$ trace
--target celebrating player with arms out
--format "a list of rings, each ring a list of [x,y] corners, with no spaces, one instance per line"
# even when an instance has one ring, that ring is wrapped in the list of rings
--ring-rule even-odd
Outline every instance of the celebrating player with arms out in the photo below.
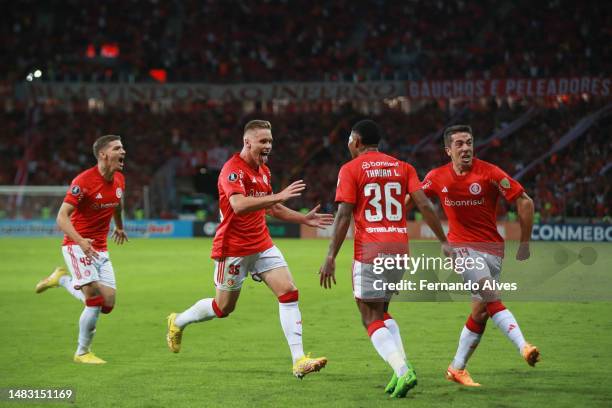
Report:
[[[125,181],[121,172],[126,152],[123,148],[120,136],[106,135],[97,139],[92,148],[97,161],[97,165],[79,174],[72,182],[58,213],[57,224],[65,234],[62,251],[72,278],[68,277],[65,268],[59,267],[48,277],[40,281],[36,287],[36,292],[40,293],[51,287],[62,286],[72,295],[86,304],[80,317],[79,326],[78,347],[74,357],[75,363],[102,364],[106,362],[94,355],[90,349],[99,313],[109,314],[114,307],[116,290],[114,271],[107,250],[107,239],[111,218],[114,218],[115,226],[113,237],[116,243],[121,244],[128,240],[123,228],[121,199],[125,189]]]
[[[339,206],[328,253],[320,272],[320,285],[331,289],[331,282],[335,283],[335,259],[346,236],[353,215],[355,223],[354,258],[352,274],[353,282],[353,291],[364,325],[377,352],[394,370],[392,379],[384,390],[393,397],[403,398],[417,383],[416,374],[406,357],[397,322],[389,315],[388,310],[391,292],[381,289],[376,280],[387,279],[388,275],[376,274],[373,268],[373,260],[381,254],[407,254],[408,242],[405,202],[409,193],[422,212],[426,221],[446,248],[446,236],[429,200],[421,190],[415,169],[410,165],[378,151],[378,145],[381,139],[381,129],[373,120],[362,120],[353,126],[348,145],[353,159],[340,168],[336,197]],[[393,272],[396,276],[404,273],[398,270]]]
[[[271,174],[266,164],[272,145],[271,125],[268,121],[254,120],[245,125],[242,151],[226,162],[220,173],[218,183],[221,222],[216,232],[211,256],[215,261],[214,281],[216,288],[215,298],[202,299],[181,314],[172,313],[168,318],[167,342],[170,350],[176,353],[180,351],[183,330],[188,324],[226,317],[235,309],[244,279],[250,274],[257,281],[264,281],[278,299],[281,325],[289,345],[293,360],[293,374],[299,378],[324,367],[327,362],[326,357],[314,358],[304,355],[302,343],[302,320],[298,304],[298,292],[286,262],[281,252],[272,242],[265,220],[266,213],[282,220],[321,228],[333,223],[333,215],[317,213],[319,205],[305,215],[289,209],[281,204],[291,198],[300,196],[305,187],[303,180],[296,181],[276,195],[272,193]]]
[[[438,196],[449,223],[449,237],[455,257],[479,259],[475,267],[462,273],[463,281],[482,285],[486,282],[495,282],[499,279],[504,251],[504,242],[497,230],[496,217],[497,202],[500,196],[511,202],[516,201],[521,229],[520,245],[515,258],[520,261],[528,259],[530,255],[529,246],[533,221],[534,208],[533,203],[520,184],[511,178],[499,167],[473,157],[473,140],[471,126],[457,125],[446,129],[444,135],[445,149],[452,162],[428,172],[423,182],[423,190],[429,197]],[[473,293],[472,311],[461,333],[456,355],[447,370],[448,379],[467,386],[479,386],[465,369],[467,362],[479,343],[489,316],[495,324],[513,343],[529,365],[534,366],[540,359],[539,349],[526,342],[516,320],[511,312],[505,308],[496,291],[483,289]]]

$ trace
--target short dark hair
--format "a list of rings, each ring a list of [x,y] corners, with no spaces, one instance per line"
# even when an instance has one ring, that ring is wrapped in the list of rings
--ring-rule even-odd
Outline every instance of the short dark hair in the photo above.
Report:
[[[360,121],[353,125],[352,131],[356,133],[361,137],[361,141],[364,145],[377,146],[382,138],[382,130],[378,124],[374,121],[369,119],[365,119]]]
[[[270,129],[270,131],[272,127],[270,122],[265,120],[251,120],[245,125],[244,129],[244,133],[245,133],[249,130],[254,129]]]
[[[447,127],[444,131],[444,143],[445,147],[450,147],[451,143],[451,138],[453,134],[460,133],[467,133],[473,136],[472,134],[472,130],[471,126],[467,125],[459,124],[460,125],[455,125]]]
[[[100,137],[94,142],[93,147],[93,153],[95,158],[98,159],[98,155],[110,142],[118,140],[120,141],[121,137],[117,135],[105,135]]]

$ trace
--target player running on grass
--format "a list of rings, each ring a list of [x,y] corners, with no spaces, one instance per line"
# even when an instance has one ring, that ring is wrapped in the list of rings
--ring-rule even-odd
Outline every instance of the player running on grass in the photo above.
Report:
[[[504,241],[497,229],[496,218],[496,207],[500,196],[510,202],[516,202],[521,229],[520,243],[516,257],[520,262],[530,257],[529,243],[532,229],[534,210],[533,202],[520,184],[498,167],[485,161],[474,158],[472,130],[470,126],[456,125],[446,129],[444,135],[445,150],[452,162],[428,172],[423,182],[423,191],[430,197],[437,196],[449,221],[449,238],[455,257],[472,258],[474,267],[462,273],[464,282],[484,284],[485,281],[495,282],[499,280],[504,249]],[[489,317],[515,346],[530,366],[534,366],[541,358],[537,348],[526,341],[513,314],[505,307],[496,291],[482,289],[472,295],[472,310],[461,333],[457,352],[447,371],[447,379],[469,386],[480,386],[471,377],[466,368],[468,360],[478,346]],[[483,262],[477,263],[478,257]],[[486,266],[481,269],[477,265]]]
[[[417,383],[416,374],[406,357],[397,322],[389,315],[388,308],[392,293],[382,289],[374,282],[383,278],[387,281],[401,278],[403,271],[377,275],[373,268],[373,260],[381,254],[408,254],[408,242],[405,202],[409,193],[422,212],[426,221],[448,252],[444,232],[429,200],[421,190],[415,169],[410,165],[378,151],[378,145],[381,139],[381,130],[373,120],[362,120],[354,125],[349,138],[348,147],[353,159],[342,166],[339,173],[336,200],[339,204],[328,253],[320,272],[320,284],[325,288],[331,288],[331,282],[335,283],[335,259],[346,236],[353,215],[355,223],[354,258],[352,273],[353,291],[363,323],[377,352],[394,370],[392,378],[384,390],[393,397],[403,398]]]
[[[57,216],[57,224],[65,234],[62,250],[71,278],[63,267],[57,267],[50,276],[40,281],[36,286],[36,294],[61,285],[73,296],[86,304],[79,320],[78,348],[74,356],[74,362],[89,364],[104,364],[105,361],[94,355],[90,349],[95,332],[96,324],[100,312],[107,314],[114,308],[116,289],[114,271],[107,249],[107,239],[111,218],[114,218],[115,228],[112,237],[118,245],[128,240],[123,228],[121,199],[125,190],[125,181],[122,173],[125,153],[120,137],[115,135],[106,135],[97,139],[93,146],[93,153],[97,160],[97,165],[79,174],[71,183]]]
[[[183,329],[192,323],[227,317],[235,308],[243,282],[249,273],[255,281],[264,281],[278,299],[281,325],[289,346],[293,361],[293,374],[299,378],[324,367],[327,362],[326,357],[312,358],[304,354],[302,342],[302,320],[298,304],[298,292],[286,262],[281,252],[272,242],[265,220],[266,213],[274,217],[288,222],[299,223],[315,227],[324,227],[333,223],[333,215],[317,213],[319,205],[304,215],[280,204],[291,198],[300,196],[305,187],[303,180],[296,181],[280,192],[273,195],[271,184],[271,173],[266,165],[273,141],[270,121],[252,120],[245,125],[242,151],[231,158],[222,168],[218,181],[221,222],[216,232],[211,256],[215,262],[214,277],[216,296],[200,300],[181,314],[173,313],[168,317],[167,342],[170,350],[176,353],[180,351]]]

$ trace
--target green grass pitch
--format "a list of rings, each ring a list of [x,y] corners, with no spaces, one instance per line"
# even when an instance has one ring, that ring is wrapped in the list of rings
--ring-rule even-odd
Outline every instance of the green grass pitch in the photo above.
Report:
[[[275,240],[287,259],[299,289],[306,350],[330,358],[327,368],[300,381],[291,376],[290,354],[279,324],[277,301],[265,286],[247,279],[236,311],[229,317],[187,327],[180,355],[170,353],[165,345],[166,317],[170,312],[184,310],[200,298],[213,296],[212,263],[209,257],[211,241],[207,239],[163,240],[133,240],[121,248],[111,244],[110,250],[117,277],[118,297],[114,312],[99,319],[93,350],[109,362],[104,366],[83,366],[72,363],[82,305],[60,288],[37,295],[33,291],[35,283],[63,261],[57,239],[0,239],[0,387],[51,387],[70,386],[76,388],[76,407],[177,407],[302,406],[360,407],[397,406],[423,407],[442,406],[465,407],[558,407],[611,406],[610,372],[612,365],[612,302],[507,302],[528,340],[539,346],[544,359],[536,369],[528,367],[507,339],[491,323],[469,367],[473,377],[484,385],[478,389],[467,389],[444,380],[444,372],[455,352],[458,335],[469,311],[467,302],[396,302],[390,310],[400,325],[406,350],[418,373],[419,385],[403,400],[389,400],[382,390],[392,372],[376,354],[362,326],[352,297],[349,271],[353,242],[346,242],[337,262],[338,285],[331,291],[319,289],[317,272],[328,245],[325,240]],[[595,249],[609,261],[610,244],[599,244]],[[34,406],[0,401],[0,406]],[[538,256],[529,261],[537,268]]]

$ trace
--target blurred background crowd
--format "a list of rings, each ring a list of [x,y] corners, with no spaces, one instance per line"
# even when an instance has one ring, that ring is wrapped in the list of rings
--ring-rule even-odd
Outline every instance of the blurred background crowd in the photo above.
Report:
[[[450,123],[469,123],[474,129],[477,157],[493,162],[513,176],[517,174],[535,201],[539,220],[552,222],[575,218],[610,220],[612,121],[607,115],[591,124],[585,133],[554,153],[549,150],[585,118],[610,104],[610,98],[585,95],[548,98],[481,98],[477,100],[426,100],[406,107],[392,101],[365,104],[352,100],[285,103],[280,107],[263,100],[247,106],[241,102],[203,101],[177,107],[135,102],[123,107],[97,103],[26,102],[11,96],[15,86],[24,81],[94,83],[190,82],[224,84],[251,82],[417,80],[469,78],[543,78],[589,76],[609,78],[612,71],[612,7],[609,3],[560,0],[530,1],[342,1],[114,1],[90,4],[75,0],[41,2],[26,0],[8,6],[0,16],[0,39],[5,54],[0,64],[4,79],[0,83],[5,102],[0,127],[0,185],[66,185],[81,170],[94,164],[91,148],[94,139],[107,133],[120,134],[126,147],[127,215],[171,218],[195,212],[199,218],[216,219],[216,175],[226,159],[241,148],[242,126],[253,117],[272,121],[274,146],[270,161],[276,190],[300,177],[309,185],[303,197],[288,204],[296,208],[309,208],[320,202],[327,211],[333,211],[337,170],[349,157],[346,145],[352,124],[367,116],[381,123],[386,135],[380,149],[415,165],[421,178],[431,169],[448,161],[439,133]],[[144,212],[150,192],[168,196],[164,204]],[[19,215],[28,219],[40,216],[41,205],[26,207]],[[500,219],[514,219],[512,207],[504,203],[499,208]],[[524,119],[515,130],[512,125]],[[11,216],[4,209],[0,216]]]

